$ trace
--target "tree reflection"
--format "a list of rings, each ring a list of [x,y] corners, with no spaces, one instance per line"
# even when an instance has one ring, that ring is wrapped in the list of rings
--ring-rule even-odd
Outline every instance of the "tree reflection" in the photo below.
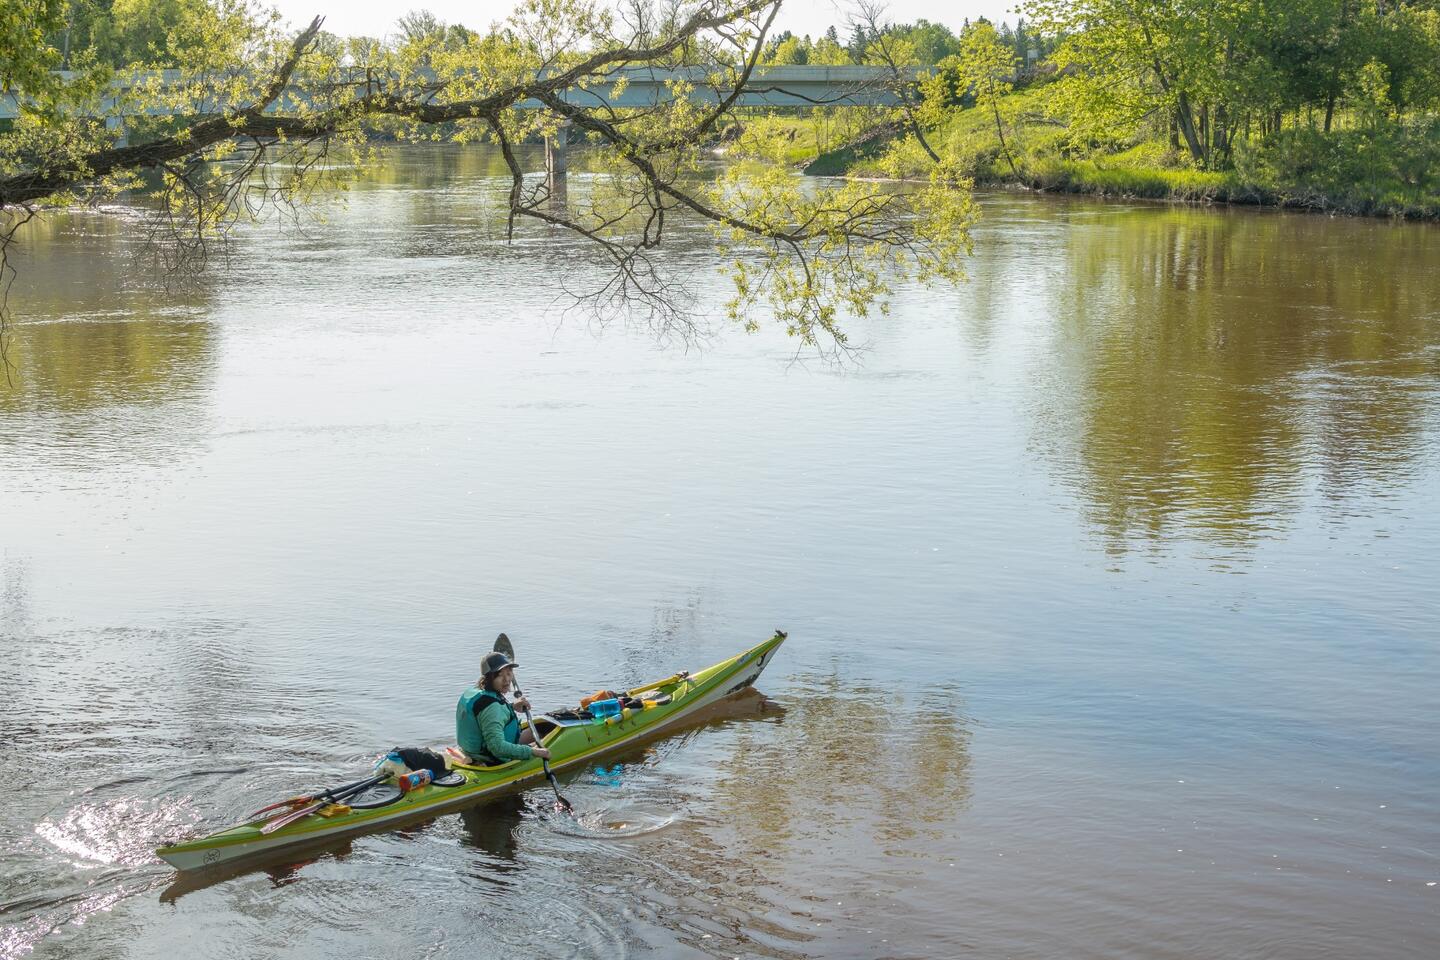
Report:
[[[747,852],[781,860],[815,849],[818,840],[845,846],[845,856],[859,858],[881,854],[905,856],[918,852],[917,843],[943,836],[970,795],[970,729],[955,695],[942,691],[917,694],[848,683],[835,676],[800,678],[801,694],[787,703],[779,736],[762,726],[737,727],[737,744],[716,787],[717,804],[730,812],[726,819],[747,839]]]
[[[1048,290],[1057,325],[1045,380],[1066,386],[1041,402],[1044,437],[1116,551],[1135,535],[1158,540],[1179,532],[1240,546],[1287,525],[1312,477],[1332,499],[1392,487],[1414,476],[1425,422],[1434,412],[1437,360],[1432,305],[1440,300],[1440,234],[1431,227],[1240,211],[1136,208],[1077,223],[1065,234],[1067,269]]]
[[[54,412],[72,412],[119,404],[176,400],[194,396],[205,388],[214,346],[210,325],[200,322],[174,322],[150,319],[130,319],[21,324],[10,350],[15,369],[11,386],[0,385],[0,407],[11,409],[42,409]]]
[[[213,326],[201,318],[209,296],[202,286],[166,287],[139,248],[143,232],[127,217],[78,212],[54,212],[29,224],[16,255],[26,260],[10,293],[15,316],[24,318],[7,332],[8,377],[0,375],[0,446],[62,456],[73,465],[92,464],[107,451],[122,449],[132,458],[153,447],[169,451],[180,448],[196,401],[208,394],[218,346]]]

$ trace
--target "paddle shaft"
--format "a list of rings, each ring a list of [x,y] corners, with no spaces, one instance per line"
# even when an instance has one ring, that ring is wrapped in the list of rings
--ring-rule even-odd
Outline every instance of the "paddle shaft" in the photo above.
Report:
[[[558,807],[573,813],[573,806],[560,793],[557,780],[550,768],[548,760],[542,757],[542,768],[555,793]],[[492,649],[501,653],[512,663],[515,659],[514,649],[507,635],[502,632],[498,636]],[[535,746],[543,747],[528,706],[528,700],[524,713]],[[524,701],[525,699],[511,667],[511,681],[517,699]]]
[[[572,809],[572,805],[560,794],[557,780],[546,758],[541,758],[543,771],[551,784],[557,799],[557,803],[567,810]],[[527,700],[523,712],[535,746],[542,746]],[[512,670],[512,681],[517,699],[524,701],[525,699]]]

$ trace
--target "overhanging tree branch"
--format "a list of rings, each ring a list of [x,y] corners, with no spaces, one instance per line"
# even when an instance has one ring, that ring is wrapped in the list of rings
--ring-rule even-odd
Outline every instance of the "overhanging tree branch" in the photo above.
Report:
[[[583,300],[610,308],[642,307],[666,329],[679,319],[678,286],[652,256],[677,211],[713,224],[717,245],[736,253],[736,294],[728,312],[752,329],[751,309],[766,307],[808,346],[821,331],[844,349],[838,310],[862,314],[889,293],[891,281],[912,266],[924,278],[957,278],[974,212],[967,190],[934,191],[921,203],[910,192],[870,185],[800,186],[797,173],[778,167],[750,182],[740,166],[714,184],[701,175],[704,143],[748,89],[781,0],[706,1],[674,28],[657,36],[643,20],[628,40],[594,29],[582,0],[573,0],[574,23],[552,27],[567,46],[552,47],[532,21],[450,52],[434,48],[386,52],[377,65],[345,66],[319,45],[320,18],[284,45],[276,67],[238,109],[216,110],[216,104],[242,100],[243,75],[228,89],[198,80],[208,115],[194,116],[184,129],[132,146],[105,146],[52,158],[36,155],[0,181],[0,211],[113,190],[127,172],[156,168],[165,175],[156,220],[169,248],[171,270],[205,265],[210,242],[223,239],[237,220],[256,217],[271,204],[285,209],[342,165],[320,163],[332,145],[359,146],[373,122],[387,118],[421,139],[438,126],[488,136],[499,148],[511,181],[506,192],[506,239],[512,241],[521,218],[583,237],[610,267],[610,280]],[[681,55],[707,63],[716,101],[698,111],[682,96],[637,110],[577,101],[575,91],[620,80],[622,69]],[[559,202],[546,184],[528,181],[515,147],[524,137],[550,133],[556,123],[571,123],[588,137],[607,176],[602,190]],[[541,110],[517,111],[527,101]],[[552,12],[549,2],[531,12]]]

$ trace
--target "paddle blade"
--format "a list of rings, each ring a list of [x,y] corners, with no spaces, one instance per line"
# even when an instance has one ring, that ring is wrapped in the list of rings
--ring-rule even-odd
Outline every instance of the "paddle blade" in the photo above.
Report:
[[[508,637],[503,632],[498,635],[493,648],[494,651],[502,653],[512,662],[516,659],[513,647]]]
[[[304,818],[317,811],[329,802],[328,800],[316,803],[277,817],[267,822],[261,829],[262,835],[268,835],[296,821]]]
[[[294,808],[308,803],[313,802],[314,797],[294,797],[261,808],[249,814],[246,819],[247,821],[255,819],[268,812],[284,807],[289,807]]]

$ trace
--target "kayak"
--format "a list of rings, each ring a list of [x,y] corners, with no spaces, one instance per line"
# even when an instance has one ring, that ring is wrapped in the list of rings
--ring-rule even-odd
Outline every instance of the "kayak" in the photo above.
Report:
[[[487,797],[533,786],[545,778],[539,758],[533,758],[489,766],[476,766],[452,760],[450,774],[438,781],[396,796],[380,805],[361,808],[338,804],[315,804],[315,811],[278,827],[265,828],[276,818],[273,812],[200,838],[158,848],[157,856],[181,871],[224,864],[291,847],[374,830],[388,824],[419,819]],[[585,764],[598,755],[624,747],[689,718],[700,710],[752,686],[787,636],[778,630],[772,638],[731,658],[694,673],[686,672],[633,688],[625,696],[643,702],[645,706],[600,719],[573,710],[538,716],[534,720],[541,744],[551,751],[551,769],[561,770]]]

